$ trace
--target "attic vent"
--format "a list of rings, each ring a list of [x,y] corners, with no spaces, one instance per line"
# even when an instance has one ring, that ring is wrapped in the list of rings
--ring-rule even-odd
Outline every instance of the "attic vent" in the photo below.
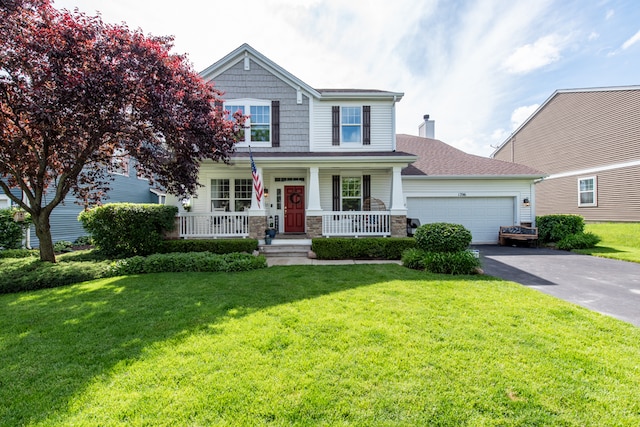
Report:
[[[250,69],[250,60],[247,53],[245,53],[244,62],[244,69],[245,71],[249,71]]]

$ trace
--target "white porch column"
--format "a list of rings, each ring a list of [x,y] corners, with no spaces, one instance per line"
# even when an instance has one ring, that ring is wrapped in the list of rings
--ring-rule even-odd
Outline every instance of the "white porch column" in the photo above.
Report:
[[[319,167],[309,167],[309,177],[308,200],[308,204],[307,211],[321,211],[320,196],[319,173]]]
[[[406,215],[407,210],[404,204],[404,197],[402,183],[401,173],[402,167],[398,166],[393,166],[392,183],[392,194],[390,210],[393,215]]]

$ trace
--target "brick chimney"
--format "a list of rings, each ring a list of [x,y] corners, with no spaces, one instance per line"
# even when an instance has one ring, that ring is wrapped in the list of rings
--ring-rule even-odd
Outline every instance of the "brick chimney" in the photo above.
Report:
[[[435,120],[429,120],[429,114],[423,116],[423,122],[419,126],[419,136],[434,139],[435,137]]]

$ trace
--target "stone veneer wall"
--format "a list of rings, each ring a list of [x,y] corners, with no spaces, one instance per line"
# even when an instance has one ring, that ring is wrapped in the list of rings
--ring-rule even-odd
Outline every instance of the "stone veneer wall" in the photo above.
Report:
[[[322,237],[322,216],[306,216],[306,233],[309,238],[313,238]]]
[[[391,237],[406,237],[407,233],[406,224],[406,215],[391,215]]]
[[[266,227],[267,229],[266,217],[262,216],[249,216],[249,238],[258,239],[264,238]]]

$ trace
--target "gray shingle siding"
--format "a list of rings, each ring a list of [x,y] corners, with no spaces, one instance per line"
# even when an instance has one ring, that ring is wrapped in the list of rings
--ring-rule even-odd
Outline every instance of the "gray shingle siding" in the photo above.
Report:
[[[233,66],[214,78],[215,87],[225,92],[223,96],[225,100],[244,98],[254,98],[264,100],[280,100],[280,147],[262,148],[251,148],[254,151],[309,152],[309,98],[303,94],[302,104],[297,104],[297,90],[262,67],[255,61],[251,61],[250,71],[244,71],[243,60]],[[244,151],[246,148],[238,148],[238,151]]]

